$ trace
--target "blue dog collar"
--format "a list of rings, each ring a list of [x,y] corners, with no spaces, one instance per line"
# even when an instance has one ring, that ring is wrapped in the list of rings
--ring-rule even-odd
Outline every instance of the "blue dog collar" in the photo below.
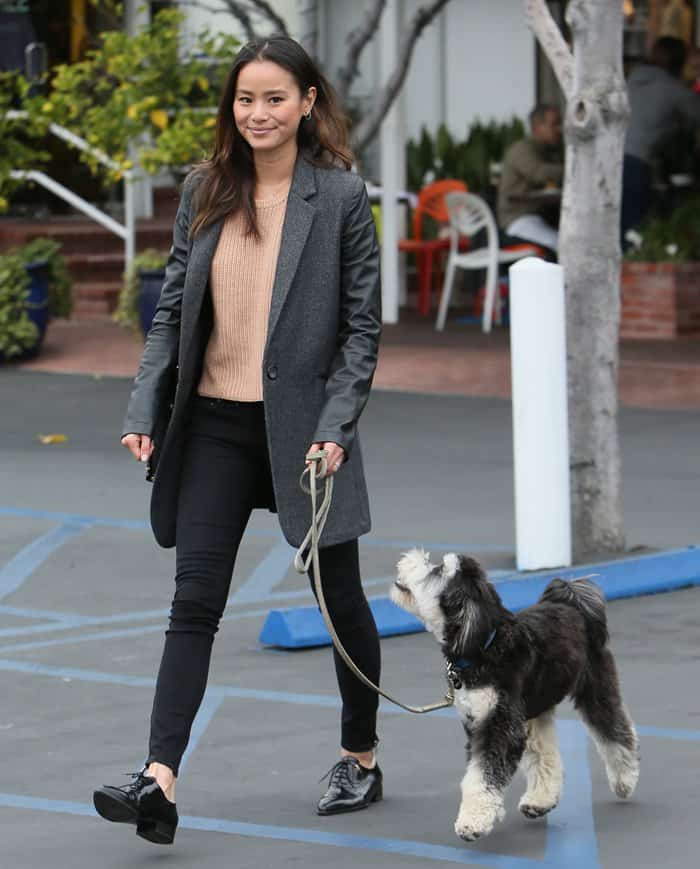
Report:
[[[452,667],[457,670],[465,670],[470,668],[474,665],[474,661],[472,659],[460,658],[455,659],[450,659],[449,662]],[[497,631],[495,628],[486,641],[481,651],[486,651],[494,641]]]

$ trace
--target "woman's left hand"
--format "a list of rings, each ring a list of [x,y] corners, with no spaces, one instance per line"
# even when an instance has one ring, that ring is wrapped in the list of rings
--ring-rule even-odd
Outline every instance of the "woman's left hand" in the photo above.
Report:
[[[345,450],[340,446],[333,442],[325,442],[323,443],[313,443],[307,452],[307,455],[322,449],[327,450],[327,476],[331,476],[339,470],[345,459]],[[311,463],[307,460],[306,464],[307,466]]]

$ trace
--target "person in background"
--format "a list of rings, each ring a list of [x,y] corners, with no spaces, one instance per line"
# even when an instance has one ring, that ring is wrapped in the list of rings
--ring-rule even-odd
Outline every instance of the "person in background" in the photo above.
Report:
[[[650,210],[652,189],[652,154],[663,138],[671,132],[675,115],[680,114],[696,127],[700,125],[700,98],[679,80],[686,61],[686,48],[683,41],[672,37],[661,37],[654,43],[648,62],[634,67],[627,81],[630,110],[630,118],[625,141],[623,173],[623,187],[621,217],[621,236],[623,247],[627,244],[626,233],[641,224]]]
[[[530,194],[561,186],[564,168],[561,149],[562,137],[562,119],[558,107],[552,104],[543,103],[536,106],[529,115],[531,135],[513,144],[507,151],[504,159],[498,193],[497,207],[499,226],[509,236],[536,243],[555,252],[558,247],[558,222],[560,199],[555,202],[545,196],[540,200]]]

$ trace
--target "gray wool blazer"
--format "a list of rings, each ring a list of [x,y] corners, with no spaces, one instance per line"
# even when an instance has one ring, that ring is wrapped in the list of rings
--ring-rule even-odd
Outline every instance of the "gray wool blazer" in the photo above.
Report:
[[[336,474],[333,503],[320,543],[327,546],[350,540],[370,530],[371,522],[357,423],[368,398],[376,364],[381,329],[379,247],[365,186],[359,175],[336,168],[319,168],[300,155],[297,160],[287,205],[274,284],[262,370],[265,417],[276,507],[283,532],[290,545],[299,546],[310,524],[310,499],[298,486],[310,443],[333,441],[345,448],[347,460]],[[157,542],[166,548],[175,545],[177,499],[190,402],[196,392],[213,317],[208,283],[211,262],[224,221],[207,225],[194,239],[190,237],[195,181],[186,182],[174,226],[173,241],[162,291],[129,402],[122,432],[150,434],[154,440],[155,474],[151,500],[151,523]]]

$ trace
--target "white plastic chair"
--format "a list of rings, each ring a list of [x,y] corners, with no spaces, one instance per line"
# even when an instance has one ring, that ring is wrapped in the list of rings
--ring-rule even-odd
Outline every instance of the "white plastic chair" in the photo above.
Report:
[[[436,329],[440,331],[444,329],[456,268],[469,269],[486,269],[486,290],[483,309],[482,331],[490,332],[498,283],[499,265],[514,262],[524,257],[542,253],[537,246],[519,245],[513,248],[500,248],[496,223],[490,208],[484,200],[472,193],[452,192],[445,195],[445,200],[450,219],[451,244],[436,324]],[[460,234],[471,238],[482,229],[486,229],[487,242],[485,247],[461,253],[458,246]]]

